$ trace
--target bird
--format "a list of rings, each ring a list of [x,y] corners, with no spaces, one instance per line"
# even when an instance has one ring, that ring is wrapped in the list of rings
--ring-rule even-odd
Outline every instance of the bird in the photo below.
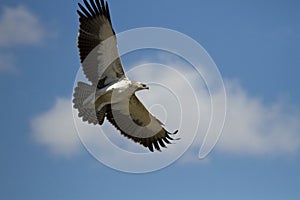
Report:
[[[165,126],[161,121],[151,114],[135,94],[138,91],[149,89],[148,85],[144,83],[130,80],[126,75],[118,51],[116,34],[112,26],[108,3],[103,0],[83,0],[85,6],[78,2],[79,9],[77,11],[79,18],[79,27],[77,45],[79,52],[80,60],[83,72],[90,83],[78,81],[73,93],[73,107],[78,110],[78,116],[83,121],[95,125],[103,125],[105,119],[109,121],[122,135],[136,143],[137,143],[148,149],[152,152],[156,151],[160,151],[175,140],[180,139],[173,136],[179,131],[177,130],[172,133],[167,131],[164,127]]]

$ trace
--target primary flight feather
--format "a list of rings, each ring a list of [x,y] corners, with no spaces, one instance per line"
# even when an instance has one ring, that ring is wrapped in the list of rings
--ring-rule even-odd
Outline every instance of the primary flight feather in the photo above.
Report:
[[[78,110],[78,116],[89,123],[103,125],[105,118],[124,136],[142,145],[152,151],[156,150],[161,151],[161,147],[166,147],[166,144],[170,144],[173,139],[170,135],[178,133],[177,132],[171,133],[166,130],[161,122],[150,113],[136,96],[135,92],[140,90],[149,89],[147,85],[140,82],[131,81],[126,77],[119,54],[117,47],[117,42],[114,30],[113,31],[109,10],[108,3],[101,0],[84,0],[84,6],[79,3],[79,10],[78,10],[80,26],[79,30],[78,43],[80,58],[84,74],[91,83],[78,82],[73,95],[74,108]]]

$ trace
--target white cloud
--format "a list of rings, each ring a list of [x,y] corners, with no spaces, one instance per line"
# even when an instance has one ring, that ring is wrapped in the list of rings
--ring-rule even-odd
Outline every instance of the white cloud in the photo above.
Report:
[[[225,84],[226,85],[228,102],[227,111],[227,115],[224,129],[220,139],[216,146],[215,150],[236,155],[289,155],[297,152],[300,147],[300,119],[298,115],[288,113],[284,104],[276,102],[270,105],[266,105],[259,99],[255,97],[251,97],[237,82],[228,80]],[[176,151],[176,147],[190,141],[185,139],[192,137],[197,121],[197,111],[195,102],[191,101],[192,97],[184,79],[175,76],[167,71],[161,71],[158,77],[156,71],[151,72],[151,70],[147,72],[135,70],[134,75],[140,80],[148,80],[149,78],[156,83],[162,80],[166,83],[172,83],[165,88],[157,88],[153,84],[147,92],[139,92],[139,96],[148,108],[155,103],[159,102],[166,108],[167,116],[165,116],[165,112],[159,112],[153,113],[161,119],[166,118],[165,124],[168,130],[172,131],[178,128],[181,115],[183,117],[179,135],[182,139],[166,151]],[[32,122],[32,127],[36,141],[47,146],[55,153],[66,155],[71,155],[83,148],[80,144],[74,126],[70,99],[58,99],[54,107],[47,112],[36,117]],[[199,134],[197,138],[183,160],[188,161],[196,160],[198,152],[210,119],[210,100],[206,88],[201,79],[195,77],[194,73],[186,68],[174,63],[168,65],[176,69],[187,78],[193,86],[196,86],[196,96],[199,100],[200,115]],[[186,104],[190,106],[183,108],[187,114],[182,114],[182,110],[179,109],[177,99],[182,105]],[[116,133],[117,140],[123,139],[128,142],[125,146],[134,144]],[[178,99],[172,97],[172,92],[178,97]],[[90,134],[86,128],[84,135]],[[169,94],[167,88],[173,90]],[[160,89],[165,90],[163,96]],[[218,98],[219,93],[213,94]],[[106,130],[112,131],[115,129],[111,128]],[[106,126],[111,127],[107,123]]]
[[[300,127],[300,118],[295,114],[287,111],[286,106],[278,102],[268,105],[263,104],[259,98],[250,97],[240,85],[236,82],[232,82],[228,81],[226,85],[228,98],[228,106],[227,117],[223,133],[217,146],[220,151],[224,151],[235,154],[249,154],[253,155],[278,154],[284,154],[295,153],[300,148],[300,137],[299,133]]]
[[[253,97],[248,94],[245,89],[241,87],[237,81],[230,80],[226,80],[225,84],[227,99],[227,110],[225,124],[222,134],[214,149],[220,152],[224,152],[236,155],[284,155],[296,153],[300,148],[300,117],[297,113],[292,113],[288,106],[280,102],[274,102],[270,104],[265,104],[257,97]],[[209,120],[211,115],[209,95],[203,82],[194,71],[189,70],[189,68],[181,63],[168,63],[167,65],[177,70],[188,79],[194,87],[199,102],[200,114],[199,133],[191,149],[186,154],[186,158],[197,158],[200,147],[204,138],[204,134],[209,126]],[[187,112],[196,112],[196,106],[187,102],[193,96],[182,86],[186,84],[172,73],[164,73],[160,67],[159,77],[157,71],[142,73],[138,73],[139,80],[146,80],[150,78],[153,82],[158,82],[162,79],[175,85],[175,87],[180,89],[174,93],[179,96],[185,97],[181,103],[192,105]],[[193,133],[192,123],[193,125],[193,117],[189,117],[190,124],[182,136]],[[159,102],[170,102],[169,97],[165,97],[159,93],[153,96],[159,96]],[[220,93],[214,93],[217,103],[221,98]],[[143,98],[147,101],[150,98],[146,92]],[[172,122],[168,127],[176,127],[176,122]],[[171,117],[178,114],[171,110]]]
[[[73,120],[71,100],[64,98],[58,98],[55,103],[54,107],[53,107],[48,111],[37,116],[31,121],[31,125],[33,132],[33,136],[36,141],[37,142],[49,148],[53,153],[61,155],[68,156],[76,154],[82,147],[76,131]]]
[[[22,6],[15,7],[17,8],[12,8],[4,7],[2,15],[0,17],[0,47],[10,47],[15,45],[26,44],[24,45],[32,44],[36,44],[40,42],[45,38],[46,32],[43,27],[39,19],[26,8]]]

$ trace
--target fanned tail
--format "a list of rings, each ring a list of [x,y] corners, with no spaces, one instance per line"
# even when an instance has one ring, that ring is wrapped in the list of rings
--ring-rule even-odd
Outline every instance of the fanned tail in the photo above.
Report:
[[[105,108],[101,110],[96,112],[96,110],[94,106],[94,101],[96,89],[94,86],[82,82],[78,82],[78,84],[73,95],[73,107],[77,109],[79,113],[78,116],[82,118],[83,120],[96,125],[97,124],[102,124],[104,120],[105,114]]]

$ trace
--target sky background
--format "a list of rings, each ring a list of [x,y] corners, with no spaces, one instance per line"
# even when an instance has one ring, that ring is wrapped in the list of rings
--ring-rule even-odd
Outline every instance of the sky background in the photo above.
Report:
[[[0,76],[1,102],[0,179],[0,199],[135,199],[139,198],[146,199],[236,199],[300,199],[300,115],[299,68],[300,64],[299,49],[300,44],[299,1],[188,1],[166,0],[162,1],[110,0],[109,3],[114,30],[118,33],[129,29],[148,26],[169,28],[186,34],[201,44],[214,60],[224,78],[228,97],[228,116],[221,139],[212,153],[203,161],[195,159],[194,146],[185,156],[166,168],[152,173],[144,174],[129,174],[116,171],[105,166],[92,157],[79,142],[73,127],[68,120],[72,114],[70,101],[74,82],[80,63],[76,45],[78,24],[77,1],[70,1],[0,0]],[[129,70],[129,66],[124,67]]]

